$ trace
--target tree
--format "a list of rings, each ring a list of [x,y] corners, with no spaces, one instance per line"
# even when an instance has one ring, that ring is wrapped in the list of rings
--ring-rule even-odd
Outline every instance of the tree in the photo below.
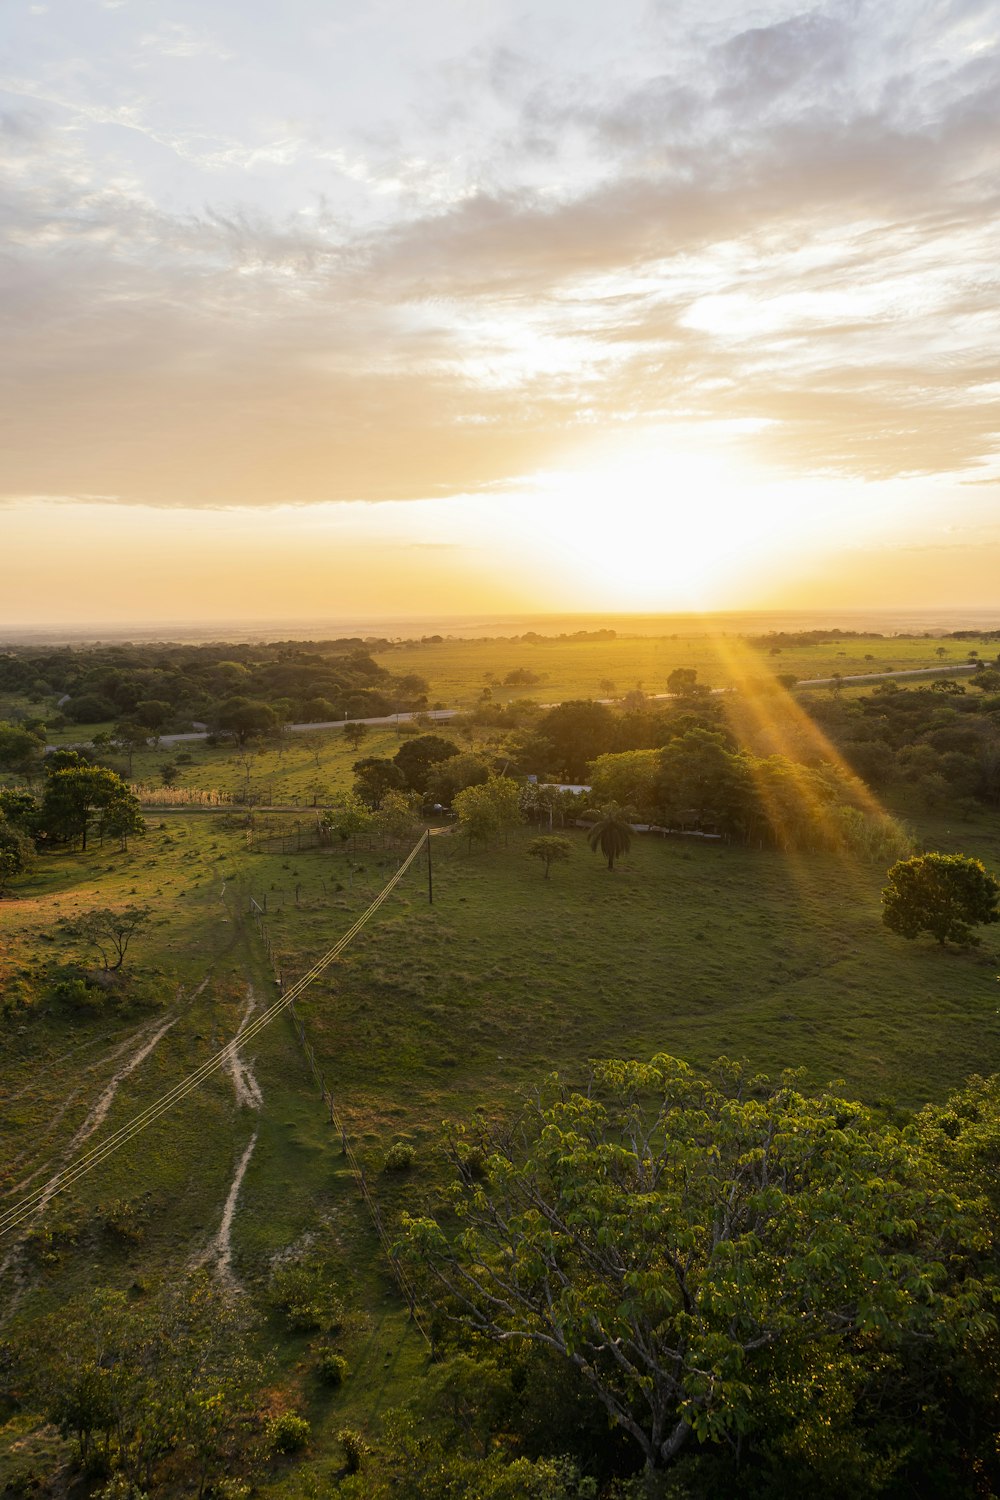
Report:
[[[158,1470],[169,1460],[170,1482],[201,1498],[214,1475],[234,1472],[241,1451],[252,1430],[253,1404],[265,1370],[250,1353],[246,1304],[198,1273],[141,1298],[103,1288],[91,1293],[86,1302],[59,1309],[26,1359],[32,1395],[64,1436],[77,1438],[81,1460],[86,1461],[96,1437],[101,1436],[104,1460],[132,1482],[114,1493],[160,1492]]]
[[[109,805],[101,820],[101,831],[119,839],[121,852],[127,852],[129,835],[143,835],[146,831],[146,823],[141,813],[140,806],[136,798],[130,795],[124,798],[118,798]]]
[[[76,925],[76,933],[98,949],[105,970],[119,970],[123,965],[126,953],[131,943],[140,930],[147,925],[153,913],[150,907],[131,905],[117,910],[109,908],[96,908],[84,915]]]
[[[217,724],[220,729],[232,735],[237,745],[241,747],[250,739],[266,733],[275,726],[276,715],[269,703],[241,696],[236,696],[228,699],[220,705],[216,717]]]
[[[372,824],[384,843],[394,844],[414,841],[419,830],[416,809],[420,800],[412,793],[390,790],[383,795],[378,811],[372,816]]]
[[[708,696],[711,690],[707,685],[697,683],[697,669],[678,667],[671,672],[667,679],[667,686],[668,692],[683,699],[696,699]]]
[[[322,819],[323,825],[343,843],[351,842],[352,852],[356,852],[358,837],[371,831],[373,814],[355,793],[347,792],[340,795],[334,805],[326,811]]]
[[[391,759],[379,757],[366,757],[354,763],[352,768],[355,775],[354,792],[371,811],[378,810],[386,793],[391,790],[400,791],[405,788],[405,777],[399,767]]]
[[[121,721],[113,726],[111,733],[111,743],[128,756],[127,770],[130,778],[133,772],[134,752],[146,746],[149,738],[147,730],[141,725],[132,721]]]
[[[467,787],[454,797],[453,807],[458,819],[458,827],[468,839],[470,851],[474,839],[478,839],[487,844],[495,837],[506,834],[524,820],[520,804],[520,789],[514,779],[504,776],[491,775],[485,783]]]
[[[515,1125],[457,1127],[449,1140],[458,1228],[453,1238],[434,1218],[406,1219],[407,1249],[446,1315],[487,1340],[555,1351],[574,1366],[615,1423],[631,1435],[651,1471],[670,1464],[693,1435],[701,1442],[773,1441],[795,1423],[838,1425],[858,1449],[857,1417],[877,1376],[925,1344],[938,1351],[992,1340],[991,1290],[980,1281],[975,1248],[983,1243],[982,1200],[943,1178],[940,1157],[919,1131],[889,1125],[865,1106],[827,1094],[804,1098],[787,1079],[778,1089],[723,1058],[706,1078],[662,1054],[650,1062],[612,1061],[596,1064],[586,1093],[569,1092],[554,1075],[524,1106]]]
[[[435,763],[428,773],[426,788],[426,797],[445,806],[450,806],[458,792],[469,786],[486,783],[491,772],[491,761],[488,757],[465,751]]]
[[[16,878],[29,872],[35,863],[36,855],[34,843],[22,827],[11,821],[0,810],[0,896],[4,895],[11,882]]]
[[[615,859],[629,852],[631,845],[632,831],[629,819],[629,811],[613,802],[601,808],[600,821],[593,827],[588,835],[588,842],[592,850],[596,852],[598,847],[607,859],[609,872],[613,870]]]
[[[356,750],[369,733],[369,726],[360,722],[349,722],[344,724],[343,733],[344,740],[351,748]]]
[[[587,763],[613,748],[617,722],[615,716],[606,705],[588,700],[570,700],[548,711],[536,727],[541,739],[550,743],[553,749],[553,765],[567,781],[579,783],[584,779]]]
[[[402,773],[408,786],[421,794],[426,791],[430,774],[436,766],[459,754],[459,747],[449,740],[434,734],[416,736],[403,742],[392,760]]]
[[[544,878],[548,880],[551,863],[567,861],[570,855],[571,845],[569,840],[559,836],[545,835],[536,838],[529,844],[526,851],[529,856],[539,859],[544,863]]]
[[[606,754],[596,758],[587,769],[594,798],[600,803],[615,803],[634,806],[648,816],[652,816],[659,802],[658,788],[661,766],[660,752],[654,749],[639,749]]]
[[[0,723],[0,772],[14,773],[24,778],[30,785],[40,767],[42,743],[38,735],[20,726],[7,723]]]
[[[928,853],[895,863],[888,872],[888,883],[882,892],[884,924],[892,931],[911,940],[926,931],[943,946],[948,940],[963,946],[976,945],[981,940],[972,933],[973,926],[1000,922],[1000,883],[986,870],[981,861],[958,854]]]
[[[82,849],[86,851],[88,830],[96,817],[100,817],[102,824],[116,803],[138,810],[138,800],[116,773],[104,767],[81,764],[57,770],[48,776],[41,805],[39,821],[41,829],[51,838],[68,841],[79,837]]]
[[[182,773],[180,768],[175,762],[167,760],[160,767],[160,775],[161,781],[165,787],[171,787],[179,780]]]

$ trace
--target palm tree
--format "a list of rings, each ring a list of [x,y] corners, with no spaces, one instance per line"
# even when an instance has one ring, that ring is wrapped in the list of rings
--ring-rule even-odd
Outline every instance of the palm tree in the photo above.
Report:
[[[601,809],[600,821],[593,827],[588,836],[588,841],[592,850],[600,849],[607,858],[609,870],[613,870],[615,858],[630,851],[632,831],[629,819],[632,814],[632,809],[626,809],[613,802]]]

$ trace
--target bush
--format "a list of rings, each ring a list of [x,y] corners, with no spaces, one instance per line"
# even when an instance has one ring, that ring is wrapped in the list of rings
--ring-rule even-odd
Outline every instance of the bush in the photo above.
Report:
[[[272,1272],[270,1282],[271,1301],[285,1314],[290,1330],[297,1332],[311,1332],[320,1330],[333,1334],[339,1330],[343,1319],[343,1306],[330,1281],[328,1272],[322,1262],[316,1259],[304,1259],[280,1264]]]
[[[311,1431],[309,1422],[293,1412],[284,1412],[272,1418],[267,1427],[267,1440],[272,1451],[281,1454],[288,1454],[300,1451],[307,1445]]]
[[[384,1171],[388,1173],[401,1173],[411,1171],[416,1159],[416,1152],[414,1147],[409,1143],[398,1141],[391,1146],[386,1154],[384,1165]]]
[[[343,1356],[332,1350],[322,1350],[318,1356],[316,1370],[319,1377],[325,1384],[336,1387],[341,1385],[346,1378],[349,1371],[348,1362]]]
[[[338,1431],[337,1438],[344,1452],[346,1468],[349,1474],[355,1474],[360,1470],[363,1460],[369,1450],[361,1434],[354,1430],[345,1428]]]

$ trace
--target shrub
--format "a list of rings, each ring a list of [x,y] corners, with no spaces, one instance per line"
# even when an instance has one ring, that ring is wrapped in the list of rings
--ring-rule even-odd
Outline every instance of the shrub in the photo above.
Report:
[[[325,1384],[336,1387],[342,1384],[349,1371],[347,1360],[341,1355],[332,1350],[321,1350],[317,1360],[316,1370],[319,1377]]]
[[[384,1165],[384,1171],[388,1173],[399,1173],[411,1171],[416,1159],[416,1152],[414,1147],[409,1143],[398,1141],[391,1146],[386,1154]]]
[[[341,1327],[343,1316],[343,1305],[330,1282],[328,1273],[322,1262],[315,1258],[281,1263],[272,1272],[270,1282],[271,1301],[285,1314],[290,1330],[297,1332],[310,1332],[320,1330],[333,1333]]]
[[[276,1453],[288,1454],[300,1451],[308,1444],[311,1429],[309,1422],[294,1412],[284,1412],[272,1418],[267,1427],[267,1437],[270,1448]]]
[[[354,1430],[345,1428],[338,1431],[337,1438],[344,1452],[346,1468],[349,1474],[355,1474],[360,1470],[363,1460],[369,1450],[361,1434]]]

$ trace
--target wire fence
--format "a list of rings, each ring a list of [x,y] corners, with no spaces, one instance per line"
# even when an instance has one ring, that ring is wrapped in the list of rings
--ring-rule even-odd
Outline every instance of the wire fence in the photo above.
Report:
[[[329,845],[331,841],[330,833],[317,819],[315,823],[304,827],[297,823],[291,830],[268,832],[259,830],[253,826],[247,827],[246,842],[249,852],[262,854],[295,852]]]
[[[381,891],[338,941],[302,976],[286,988],[277,974],[281,990],[279,998],[246,1025],[231,1041],[122,1126],[54,1174],[44,1185],[35,1189],[0,1210],[0,1238],[6,1236],[43,1210],[50,1202],[193,1093],[213,1074],[231,1063],[239,1050],[246,1047],[283,1011],[290,1008],[307,987],[333,963],[383,905],[425,846],[429,848],[429,835],[425,832]],[[416,1299],[407,1272],[392,1255],[392,1244],[379,1217],[375,1224],[411,1311]],[[342,1140],[366,1203],[374,1203],[362,1166],[357,1160],[342,1128]],[[273,962],[273,946],[267,938],[267,950]],[[416,1323],[424,1337],[428,1337],[422,1322]],[[255,920],[263,921],[263,908]],[[331,1097],[324,1083],[325,1096]]]

